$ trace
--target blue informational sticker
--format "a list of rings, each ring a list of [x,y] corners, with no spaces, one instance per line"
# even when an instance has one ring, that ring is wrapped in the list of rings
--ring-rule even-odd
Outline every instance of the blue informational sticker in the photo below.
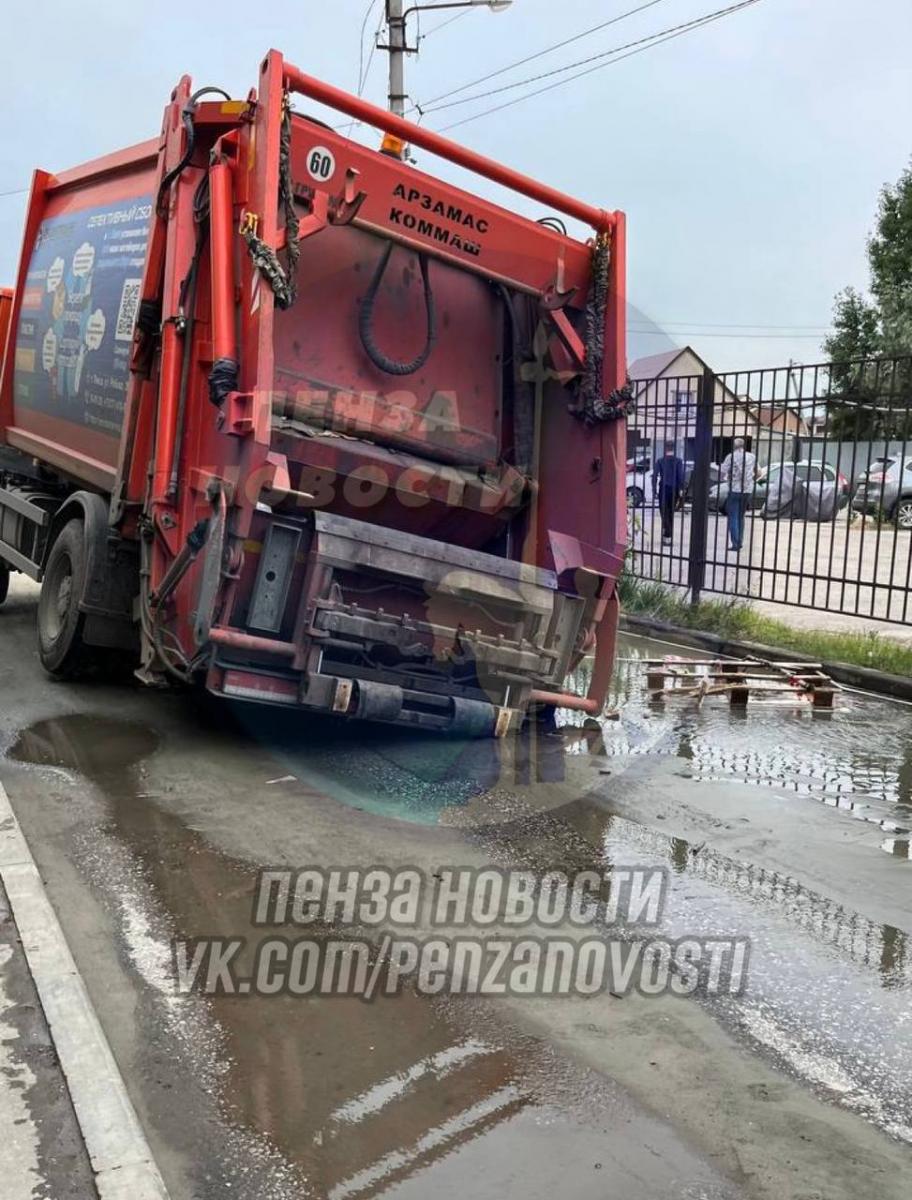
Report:
[[[152,197],[143,196],[47,219],[39,228],[26,279],[16,340],[14,387],[14,404],[118,437],[122,429],[132,341],[152,213]]]

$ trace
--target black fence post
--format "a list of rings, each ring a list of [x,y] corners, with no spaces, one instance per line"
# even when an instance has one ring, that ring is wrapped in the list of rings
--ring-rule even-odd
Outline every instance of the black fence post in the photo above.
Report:
[[[705,368],[700,384],[695,425],[693,478],[688,580],[692,605],[698,604],[705,584],[707,538],[709,510],[708,503],[710,484],[710,466],[712,450],[713,418],[716,377],[710,369]]]

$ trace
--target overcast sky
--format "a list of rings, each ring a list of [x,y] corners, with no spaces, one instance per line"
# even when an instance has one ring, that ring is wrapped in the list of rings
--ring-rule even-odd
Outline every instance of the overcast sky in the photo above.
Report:
[[[505,110],[459,126],[450,136],[581,198],[629,214],[630,357],[688,342],[719,370],[816,359],[837,288],[866,283],[865,237],[873,222],[879,186],[897,177],[912,155],[912,2],[899,0],[761,0],[751,7]],[[32,167],[57,170],[158,133],[163,104],[180,74],[246,95],[263,51],[273,45],[303,69],[354,91],[358,78],[359,36],[369,0],[313,0],[134,5],[93,0],[30,0],[6,7],[0,65],[6,102],[0,149],[0,193],[27,186]],[[506,12],[424,13],[420,55],[408,63],[408,92],[420,105],[644,3],[640,0],[516,0]],[[482,93],[481,99],[424,116],[436,130],[543,84],[489,96],[492,89],[610,50],[723,7],[727,0],[655,0],[646,10],[453,98]],[[0,195],[0,281],[13,283],[26,197]],[[386,55],[374,53],[364,95],[385,104]],[[420,167],[465,183],[464,174],[421,153]],[[368,48],[383,0],[377,0],[365,43]],[[649,319],[666,333],[641,332]],[[519,201],[520,209],[539,216],[539,207]]]

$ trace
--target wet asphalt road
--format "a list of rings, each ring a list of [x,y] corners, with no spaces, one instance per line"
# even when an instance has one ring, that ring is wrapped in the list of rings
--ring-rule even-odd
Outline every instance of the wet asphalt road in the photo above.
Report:
[[[93,1193],[93,1175],[70,1101],[68,1090],[31,976],[6,893],[0,885],[0,1192],[5,1198],[24,1196],[52,1197],[56,1200],[79,1200]]]
[[[616,682],[622,720],[511,744],[464,744],[318,722],[304,728],[280,712],[219,707],[198,696],[46,680],[33,653],[34,592],[20,586],[0,615],[2,776],[174,1197],[422,1196],[715,1197],[907,1197],[912,1189],[912,864],[903,855],[912,818],[912,710],[852,696],[829,718],[788,706],[733,713],[717,703],[648,706],[636,662],[621,664]],[[732,935],[752,941],[744,995],[699,1001],[636,994],[567,999],[430,1000],[410,993],[376,999],[188,996],[175,993],[171,939],[219,933],[261,940],[250,915],[257,868],[316,864],[414,865],[432,872],[442,864],[597,867],[663,866],[670,882],[659,930],[671,937]],[[656,650],[630,640],[624,658]]]

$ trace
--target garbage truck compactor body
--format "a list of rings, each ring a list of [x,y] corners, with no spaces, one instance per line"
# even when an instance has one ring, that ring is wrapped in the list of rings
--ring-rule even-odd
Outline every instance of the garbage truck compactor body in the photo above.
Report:
[[[469,735],[502,735],[520,724],[531,705],[557,705],[597,714],[607,693],[617,624],[616,586],[625,540],[624,222],[622,214],[593,208],[304,74],[273,51],[261,63],[257,88],[242,102],[181,79],[168,104],[159,138],[58,175],[34,174],[16,290],[0,297],[0,324],[8,327],[0,388],[0,591],[14,569],[39,580],[38,649],[46,669],[65,677],[131,652],[146,683],[200,678],[214,694]],[[425,174],[400,157],[402,142],[437,155],[537,202],[549,215],[532,220]],[[363,147],[292,105],[303,96],[385,132],[384,152]],[[590,652],[595,658],[587,695],[565,691],[567,674]],[[584,240],[565,233],[566,216],[589,227]]]

